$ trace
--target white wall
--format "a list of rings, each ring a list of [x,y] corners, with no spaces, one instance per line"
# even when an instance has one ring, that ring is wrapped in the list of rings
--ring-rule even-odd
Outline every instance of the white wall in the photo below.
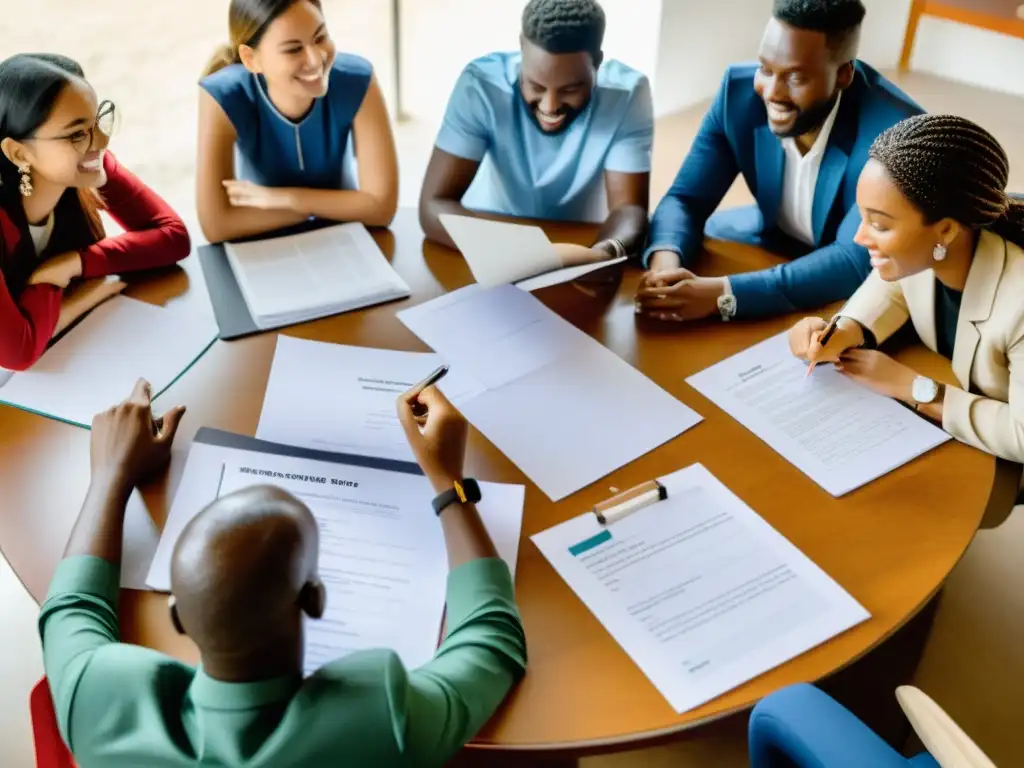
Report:
[[[403,30],[404,48],[402,53],[403,101],[406,114],[429,123],[440,119],[455,81],[464,66],[473,58],[492,51],[518,50],[522,11],[527,0],[405,0],[403,4]],[[601,0],[608,20],[604,49],[607,57],[616,58],[652,76],[656,68],[658,33],[662,0]],[[680,0],[666,0],[671,4]]]
[[[731,63],[755,59],[760,41],[772,7],[772,0],[664,0],[659,43],[654,96],[656,116],[672,113],[711,98],[717,90],[726,66]]]

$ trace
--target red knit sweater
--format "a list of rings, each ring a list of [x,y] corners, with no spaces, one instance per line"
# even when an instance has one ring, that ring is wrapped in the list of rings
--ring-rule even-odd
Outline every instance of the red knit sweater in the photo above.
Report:
[[[125,230],[124,234],[106,238],[80,251],[84,278],[88,278],[170,265],[186,257],[190,251],[190,239],[183,221],[161,198],[118,162],[112,153],[106,152],[104,162],[107,180],[100,191],[108,214]],[[12,295],[2,272],[0,272],[0,367],[12,370],[26,370],[43,354],[52,336],[60,313],[62,290],[49,284],[25,286],[17,296]],[[21,237],[18,229],[1,208],[0,223],[8,252],[16,248]]]

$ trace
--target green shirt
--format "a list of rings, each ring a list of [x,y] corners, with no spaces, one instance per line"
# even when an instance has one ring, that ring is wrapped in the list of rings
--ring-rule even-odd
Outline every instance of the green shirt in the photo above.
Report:
[[[491,559],[472,561],[450,572],[447,590],[448,634],[431,663],[408,672],[393,651],[358,652],[327,665],[308,678],[278,678],[255,683],[225,683],[151,649],[118,643],[117,607],[119,568],[102,559],[84,556],[65,559],[58,568],[40,615],[45,667],[61,732],[81,768],[132,766],[241,766],[254,767],[313,766],[434,766],[443,764],[482,727],[526,668],[525,637],[515,604],[510,574],[503,560]]]

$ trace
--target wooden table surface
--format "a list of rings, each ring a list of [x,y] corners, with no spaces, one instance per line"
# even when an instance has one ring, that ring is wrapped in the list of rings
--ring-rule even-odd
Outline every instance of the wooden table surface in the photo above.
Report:
[[[477,432],[472,432],[466,473],[484,480],[523,483],[527,488],[516,588],[529,643],[529,673],[474,743],[481,747],[583,753],[639,745],[748,707],[768,693],[790,683],[820,679],[861,657],[909,620],[939,588],[972,539],[984,511],[993,478],[994,460],[955,441],[840,499],[833,498],[684,382],[690,375],[789,326],[795,317],[752,323],[708,321],[670,330],[636,318],[631,300],[641,273],[628,267],[620,282],[588,295],[570,284],[543,290],[538,297],[705,417],[701,425],[555,505],[506,458]],[[530,542],[528,537],[578,514],[609,495],[609,486],[626,488],[699,461],[844,587],[873,615],[868,622],[691,712],[677,715]],[[0,548],[34,598],[42,600],[88,485],[89,432],[8,407],[0,407]],[[274,350],[274,333],[227,343],[219,342],[157,402],[158,410],[180,403],[188,405],[167,475],[143,490],[156,523],[162,526],[195,430],[207,426],[254,435]],[[285,329],[287,335],[339,343],[426,352],[426,348],[396,319],[396,311],[471,282],[471,275],[458,253],[424,243],[414,211],[402,210],[390,230],[374,236],[412,290],[412,299]],[[165,595],[127,591],[121,598],[122,637],[195,663],[198,654],[190,641],[175,634],[168,620]],[[149,301],[179,303],[209,312],[199,264],[193,256],[182,266],[132,284],[130,295]],[[779,263],[776,257],[736,244],[713,244],[700,269],[705,275],[744,271]],[[928,374],[950,381],[949,365],[920,347],[901,352],[901,358]],[[582,241],[593,232],[585,227],[548,226],[551,238]]]

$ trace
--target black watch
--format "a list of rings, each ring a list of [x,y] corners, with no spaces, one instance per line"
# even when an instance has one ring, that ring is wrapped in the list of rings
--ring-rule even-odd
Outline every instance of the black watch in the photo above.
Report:
[[[476,480],[471,478],[466,478],[461,481],[456,481],[452,488],[438,495],[432,502],[433,509],[438,516],[449,506],[456,503],[478,503],[482,498],[480,487]]]

